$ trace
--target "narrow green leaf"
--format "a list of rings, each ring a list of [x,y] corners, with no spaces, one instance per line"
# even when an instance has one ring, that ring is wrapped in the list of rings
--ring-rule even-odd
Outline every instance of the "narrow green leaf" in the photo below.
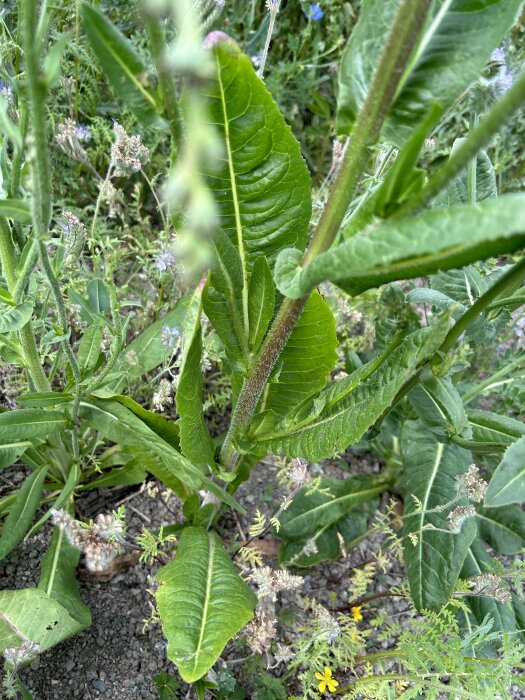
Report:
[[[248,299],[249,331],[249,341],[252,351],[256,352],[259,348],[265,335],[273,316],[275,304],[275,287],[269,265],[265,257],[261,257],[256,260],[250,277]]]
[[[410,421],[404,425],[401,443],[402,449],[405,511],[404,540],[405,564],[412,598],[416,607],[437,610],[447,602],[459,576],[468,549],[476,534],[476,525],[474,519],[467,519],[462,525],[460,533],[453,535],[448,526],[448,511],[428,512],[455,499],[457,492],[455,477],[467,470],[472,460],[470,452],[454,445],[446,445],[436,441],[430,432],[419,421]],[[464,505],[467,501],[459,501],[454,505]]]
[[[30,224],[32,220],[31,207],[29,203],[23,200],[13,199],[0,199],[0,215],[22,224]]]
[[[448,442],[452,436],[460,436],[467,439],[471,437],[469,425],[461,397],[449,378],[436,376],[429,372],[414,389],[409,392],[408,399],[422,421],[438,440]]]
[[[400,89],[387,119],[385,135],[398,146],[407,139],[413,127],[426,112],[430,103],[437,102],[446,110],[481,73],[492,52],[499,44],[515,20],[521,0],[438,0],[434,5],[433,12],[423,32],[417,49],[406,72]],[[363,0],[360,18],[342,58],[339,82],[338,133],[349,133],[354,120],[365,99],[394,15],[400,4],[400,0]]]
[[[33,471],[25,480],[17,494],[16,499],[3,525],[2,532],[0,538],[0,561],[6,557],[17,545],[21,541],[28,529],[39,505],[44,482],[47,471],[46,468]]]
[[[306,399],[324,387],[337,358],[336,350],[338,343],[335,328],[335,319],[330,309],[319,292],[313,291],[279,358],[279,370],[274,381],[270,381],[267,392],[261,408],[284,416]]]
[[[74,398],[74,394],[51,392],[37,392],[24,394],[18,397],[17,402],[26,407],[31,408],[41,408],[70,403]]]
[[[485,506],[491,507],[523,502],[525,499],[525,437],[522,437],[508,447],[503,456],[502,460],[496,469],[491,479],[484,501]]]
[[[394,280],[409,279],[452,268],[460,267],[477,260],[515,251],[525,246],[525,194],[510,194],[475,205],[459,205],[451,208],[426,211],[417,216],[386,222],[366,234],[358,235],[320,255],[305,268],[300,265],[302,256],[299,250],[285,249],[278,257],[275,272],[275,279],[278,289],[287,296],[298,299],[327,279],[332,281],[350,294],[355,295]]]
[[[94,369],[98,361],[101,350],[101,346],[104,330],[104,325],[102,321],[96,321],[88,327],[79,344],[77,359],[81,369],[89,371]]]
[[[35,524],[26,535],[26,539],[39,529],[48,519],[51,515],[52,510],[58,510],[64,507],[64,505],[68,503],[75,488],[79,483],[81,475],[81,470],[78,463],[73,463],[70,468],[66,482],[52,506]]]
[[[158,114],[159,109],[155,99],[148,87],[148,76],[147,71],[140,58],[128,40],[104,15],[101,11],[89,4],[83,3],[81,7],[82,20],[90,44],[108,79],[116,93],[136,116],[147,125],[162,128],[165,124]]]
[[[6,443],[0,445],[0,468],[9,466],[18,460],[23,453],[30,447],[32,446],[32,443],[28,441],[20,441],[18,442]]]
[[[90,281],[87,288],[89,305],[92,312],[96,314],[110,310],[110,298],[108,290],[103,280],[95,278]]]
[[[358,442],[368,428],[374,424],[388,408],[402,387],[415,373],[421,365],[433,355],[446,333],[448,325],[445,318],[441,325],[432,329],[423,329],[407,336],[401,345],[392,351],[388,351],[357,370],[348,377],[334,383],[326,389],[314,400],[307,402],[291,423],[285,419],[270,432],[257,437],[256,452],[261,453],[282,453],[290,457],[301,457],[313,461],[332,456]]]
[[[186,682],[193,682],[204,676],[218,658],[226,644],[252,617],[256,602],[256,597],[236,572],[227,553],[223,548],[217,535],[200,528],[189,527],[183,530],[178,547],[175,560],[161,569],[157,575],[160,585],[156,595],[158,609],[164,633],[168,641],[168,657],[177,665],[179,673]]]
[[[55,526],[49,548],[42,560],[40,577],[38,588],[55,600],[68,611],[69,615],[80,624],[77,632],[91,624],[91,614],[88,607],[81,602],[79,587],[76,578],[76,570],[80,557],[80,551],[69,544],[64,531]]]
[[[479,442],[498,443],[509,445],[521,437],[525,437],[525,423],[507,416],[497,414],[492,412],[472,409],[467,411],[468,420],[472,430],[472,439]]]
[[[23,138],[17,125],[15,125],[11,119],[11,111],[9,101],[4,95],[0,95],[0,132],[4,134],[5,138],[10,140],[17,149],[22,150],[23,146]]]
[[[38,588],[15,590],[0,590],[0,599],[0,653],[3,653],[6,648],[20,646],[22,639],[14,632],[15,628],[26,638],[37,643],[41,653],[81,630],[86,625],[80,625],[59,602]]]
[[[100,488],[114,486],[133,485],[140,484],[146,480],[148,475],[142,465],[142,460],[138,459],[132,459],[126,463],[123,467],[112,469],[106,473],[79,487],[79,491],[85,491]]]
[[[184,455],[194,463],[210,467],[214,466],[214,447],[208,430],[204,421],[202,396],[203,392],[203,379],[201,367],[202,344],[200,318],[202,309],[201,290],[196,289],[188,305],[183,329],[184,345],[180,367],[176,396],[177,411],[180,417],[179,425],[181,449]]]
[[[25,302],[15,307],[2,308],[0,312],[0,333],[6,333],[20,330],[26,325],[31,318],[33,310],[33,306],[32,302]]]
[[[48,411],[44,409],[19,409],[0,414],[0,443],[9,444],[14,440],[25,440],[44,436],[63,429],[67,426],[67,421],[64,415],[57,411]]]
[[[117,395],[113,398],[131,411],[143,421],[151,430],[177,450],[180,450],[180,433],[178,425],[162,416],[161,414],[149,411],[129,397]]]
[[[519,505],[508,505],[503,507],[489,508],[477,507],[476,517],[478,524],[479,535],[494,549],[499,553],[509,555],[519,554],[525,547],[525,513]]]

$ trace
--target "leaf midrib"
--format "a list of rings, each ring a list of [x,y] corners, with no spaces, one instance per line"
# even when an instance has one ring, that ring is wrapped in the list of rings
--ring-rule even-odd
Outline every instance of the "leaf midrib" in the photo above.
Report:
[[[215,550],[215,542],[213,536],[208,533],[207,534],[209,548],[208,559],[208,565],[206,585],[204,604],[198,643],[197,644],[195,653],[193,671],[196,672],[199,664],[199,658],[201,651],[204,635],[211,592],[211,588]]]

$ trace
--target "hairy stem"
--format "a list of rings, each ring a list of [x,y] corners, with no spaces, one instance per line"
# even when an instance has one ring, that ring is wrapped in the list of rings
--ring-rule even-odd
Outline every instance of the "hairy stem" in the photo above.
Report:
[[[303,266],[332,245],[370,158],[370,148],[378,139],[382,125],[394,98],[406,66],[417,43],[431,5],[431,0],[404,0],[397,13],[363,108],[360,113],[342,164],[323,213],[303,260]],[[231,470],[235,467],[238,457],[233,447],[233,438],[246,429],[253,414],[265,385],[276,362],[305,306],[308,296],[295,300],[285,299],[259,352],[249,376],[245,381],[232,415],[230,427],[222,448],[221,459]]]

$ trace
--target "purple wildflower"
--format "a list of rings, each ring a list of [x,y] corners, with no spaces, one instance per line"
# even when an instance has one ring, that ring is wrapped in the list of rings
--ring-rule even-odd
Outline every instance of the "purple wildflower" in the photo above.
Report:
[[[505,52],[503,48],[496,48],[492,53],[490,58],[491,62],[501,65],[505,64],[506,57],[505,56]]]
[[[305,12],[305,16],[313,21],[317,21],[321,20],[324,16],[324,12],[320,6],[316,4],[309,4],[309,11]]]
[[[162,331],[161,341],[164,346],[171,348],[173,348],[178,340],[181,334],[181,329],[177,327],[171,327],[167,325],[164,325]]]
[[[171,251],[167,250],[163,250],[157,254],[154,266],[160,274],[162,273],[175,265],[175,259]]]
[[[502,96],[512,87],[514,79],[512,74],[506,65],[503,65],[500,70],[495,79],[494,84],[495,91],[498,96]]]
[[[75,134],[76,138],[80,141],[88,141],[92,138],[92,134],[89,128],[79,123],[76,126],[75,130]]]
[[[0,95],[2,95],[9,103],[12,99],[13,93],[12,88],[10,84],[0,79]]]

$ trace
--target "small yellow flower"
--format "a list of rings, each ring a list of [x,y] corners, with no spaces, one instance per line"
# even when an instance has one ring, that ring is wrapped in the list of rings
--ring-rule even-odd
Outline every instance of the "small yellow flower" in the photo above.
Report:
[[[363,616],[361,613],[362,606],[355,606],[351,608],[351,610],[352,616],[354,621],[357,622],[361,620],[363,620]]]
[[[331,693],[335,692],[336,688],[339,684],[339,682],[332,678],[332,672],[330,668],[324,667],[324,673],[315,672],[315,677],[321,681],[318,686],[320,692],[324,693],[328,688],[328,692]]]

